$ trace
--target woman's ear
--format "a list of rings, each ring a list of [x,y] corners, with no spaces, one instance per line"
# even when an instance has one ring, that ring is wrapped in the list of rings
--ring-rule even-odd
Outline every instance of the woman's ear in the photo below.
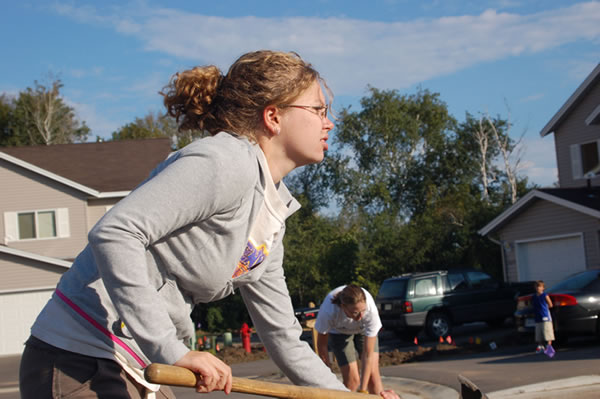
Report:
[[[275,105],[270,105],[264,108],[263,115],[263,122],[268,132],[272,135],[279,135],[281,130],[280,121],[281,123],[281,118],[280,111]]]

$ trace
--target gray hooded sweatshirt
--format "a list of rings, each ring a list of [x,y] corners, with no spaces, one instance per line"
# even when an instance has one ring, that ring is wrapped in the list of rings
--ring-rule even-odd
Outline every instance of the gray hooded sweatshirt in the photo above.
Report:
[[[247,273],[235,278],[231,277],[245,249],[253,222],[264,199],[266,163],[259,147],[240,137],[225,132],[194,142],[171,156],[157,167],[148,179],[105,214],[89,233],[89,243],[75,260],[71,269],[63,275],[52,298],[32,328],[32,334],[41,340],[70,351],[97,356],[106,351],[106,358],[116,351],[123,355],[131,365],[142,368],[152,362],[172,364],[189,351],[186,343],[195,336],[190,314],[194,304],[214,301],[231,294],[239,288],[255,327],[271,358],[293,383],[347,390],[301,338],[302,329],[294,315],[282,268],[284,224],[265,260]],[[53,319],[49,315],[57,306],[92,333],[85,341],[58,336],[56,327],[46,328]],[[300,207],[281,181],[276,191],[288,209],[288,217]]]

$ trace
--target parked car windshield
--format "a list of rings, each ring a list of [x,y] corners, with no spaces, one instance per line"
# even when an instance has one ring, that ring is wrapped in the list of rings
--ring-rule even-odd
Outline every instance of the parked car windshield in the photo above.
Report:
[[[490,287],[495,284],[493,279],[487,274],[483,272],[477,271],[470,271],[466,273],[470,281],[473,288],[479,288]]]
[[[387,280],[383,282],[379,290],[378,294],[378,298],[388,298],[401,297],[405,295],[407,283],[408,279],[395,279],[393,280]]]
[[[558,293],[566,291],[581,290],[599,278],[600,274],[600,270],[591,270],[589,271],[583,272],[572,276],[558,283],[548,290],[548,292],[553,293]]]
[[[447,278],[448,288],[447,286],[447,291],[455,291],[466,290],[468,287],[467,283],[463,274],[461,273],[449,273]]]

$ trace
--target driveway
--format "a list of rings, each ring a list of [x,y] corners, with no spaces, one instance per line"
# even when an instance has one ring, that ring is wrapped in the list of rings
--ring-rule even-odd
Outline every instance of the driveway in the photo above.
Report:
[[[426,381],[447,386],[459,390],[460,386],[457,380],[458,374],[462,374],[476,384],[482,391],[487,393],[519,386],[572,377],[594,374],[600,374],[600,343],[599,339],[583,338],[575,339],[563,348],[557,348],[555,356],[551,359],[545,355],[534,353],[535,345],[512,346],[505,348],[499,347],[494,351],[470,355],[446,356],[439,356],[431,361],[411,363],[388,367],[382,369],[382,375],[407,378]]]

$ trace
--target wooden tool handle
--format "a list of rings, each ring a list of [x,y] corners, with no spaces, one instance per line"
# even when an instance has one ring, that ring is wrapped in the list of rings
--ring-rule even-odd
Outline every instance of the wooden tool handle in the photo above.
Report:
[[[381,399],[379,395],[365,394],[336,390],[276,383],[237,377],[233,377],[232,391],[237,392],[286,399]],[[186,368],[162,364],[154,363],[145,368],[145,377],[147,381],[157,384],[172,385],[188,387],[195,387],[197,384],[197,376],[190,370]]]

